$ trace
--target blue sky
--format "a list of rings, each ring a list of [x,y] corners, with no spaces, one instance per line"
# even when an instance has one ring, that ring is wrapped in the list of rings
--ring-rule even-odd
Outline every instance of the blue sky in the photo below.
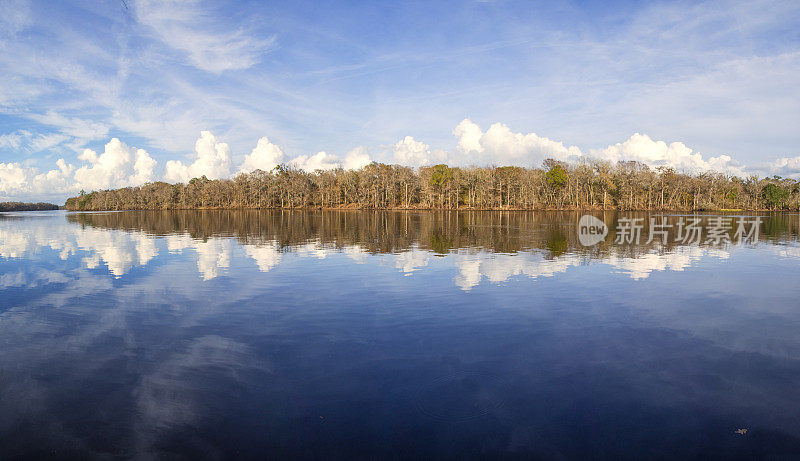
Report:
[[[200,174],[221,178],[286,161],[303,168],[357,167],[373,160],[418,166],[433,163],[538,165],[547,156],[576,162],[582,158],[633,159],[688,171],[714,170],[732,174],[777,174],[797,176],[800,165],[800,1],[653,2],[523,2],[501,1],[430,2],[231,2],[122,0],[61,2],[0,0],[0,185],[0,199],[61,199],[78,191],[132,185],[159,179],[178,181]]]

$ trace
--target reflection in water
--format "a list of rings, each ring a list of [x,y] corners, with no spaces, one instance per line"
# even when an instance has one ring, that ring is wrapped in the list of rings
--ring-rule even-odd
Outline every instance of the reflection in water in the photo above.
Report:
[[[136,212],[69,214],[66,221],[40,219],[35,221],[5,220],[0,232],[0,256],[19,259],[43,246],[59,250],[62,260],[81,252],[86,267],[92,269],[104,264],[115,277],[122,276],[135,266],[144,266],[158,256],[160,247],[172,255],[190,251],[196,256],[198,273],[205,281],[217,277],[230,267],[233,238],[263,273],[280,265],[284,254],[322,259],[332,253],[343,253],[356,262],[363,262],[368,255],[385,255],[394,260],[393,266],[408,275],[427,266],[432,256],[446,255],[452,259],[458,272],[454,279],[457,286],[467,291],[485,279],[496,284],[520,275],[535,278],[563,272],[573,267],[592,263],[609,265],[634,279],[642,279],[657,271],[686,269],[706,257],[724,259],[742,245],[729,244],[711,245],[680,244],[672,239],[665,245],[656,239],[646,244],[647,226],[642,232],[645,237],[639,245],[614,245],[614,232],[618,217],[616,213],[597,213],[612,229],[611,235],[598,246],[587,248],[579,245],[576,226],[579,215],[571,212],[530,213],[516,212],[413,213],[375,212],[197,211],[179,212]],[[798,257],[798,215],[775,214],[765,216],[760,235],[761,244],[782,257]],[[674,226],[681,215],[665,217]],[[620,216],[646,217],[650,215],[626,213]]]
[[[638,458],[670,453],[677,457],[794,457],[800,453],[800,405],[795,396],[800,379],[800,313],[797,309],[800,218],[795,214],[766,215],[758,244],[680,245],[673,242],[630,245],[613,244],[617,218],[648,215],[597,213],[612,229],[605,242],[587,249],[577,241],[577,213],[191,211],[72,214],[57,212],[0,215],[0,458],[57,454],[63,457],[252,457],[269,452],[277,457],[360,458],[476,455],[554,458]]]

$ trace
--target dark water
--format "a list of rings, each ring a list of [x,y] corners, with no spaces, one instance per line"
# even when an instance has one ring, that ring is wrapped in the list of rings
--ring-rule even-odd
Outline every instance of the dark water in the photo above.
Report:
[[[609,458],[798,458],[800,452],[800,215],[764,215],[757,241],[736,243],[736,216],[725,228],[731,239],[693,244],[676,243],[678,215],[664,217],[672,227],[667,236],[647,243],[650,215],[595,214],[612,228],[601,244],[585,248],[578,241],[578,213],[198,212],[138,212],[83,214],[38,212],[0,215],[0,457],[244,458],[264,456],[331,459],[447,457],[490,457],[564,459]],[[615,242],[621,217],[645,217],[641,243]]]

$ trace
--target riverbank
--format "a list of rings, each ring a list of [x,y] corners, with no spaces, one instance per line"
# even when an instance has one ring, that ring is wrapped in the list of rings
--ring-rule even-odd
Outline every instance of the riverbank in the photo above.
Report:
[[[30,211],[34,211],[57,210],[63,208],[60,206],[55,204],[42,202],[33,203],[17,202],[0,202],[0,212]]]
[[[169,211],[196,210],[220,211],[231,210],[278,210],[301,211],[504,211],[527,212],[573,211],[594,212],[612,211],[623,212],[643,212],[722,213],[759,212],[775,212],[798,211],[796,210],[773,210],[760,208],[750,209],[719,209],[703,208],[693,209],[671,208],[608,208],[596,207],[562,208],[536,207],[529,208],[517,207],[470,207],[464,206],[456,208],[442,208],[421,206],[395,207],[373,207],[353,205],[342,205],[329,207],[315,206],[281,207],[222,206],[218,207],[178,207],[156,208],[141,207],[131,208],[90,208],[79,209],[67,206],[63,208],[69,211]]]

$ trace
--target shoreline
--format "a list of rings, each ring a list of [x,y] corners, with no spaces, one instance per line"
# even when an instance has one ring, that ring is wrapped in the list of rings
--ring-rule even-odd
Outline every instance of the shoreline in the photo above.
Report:
[[[798,212],[796,210],[744,209],[687,209],[665,208],[633,209],[605,208],[532,208],[505,207],[501,208],[479,208],[471,207],[449,208],[419,207],[367,207],[345,206],[330,207],[312,206],[304,207],[206,207],[164,208],[136,208],[108,209],[72,209],[63,207],[59,208],[71,212],[140,211],[264,211],[268,210],[295,211],[420,211],[443,212],[490,211],[539,212],[566,212],[570,211],[579,212],[671,212],[694,213],[785,213]]]

